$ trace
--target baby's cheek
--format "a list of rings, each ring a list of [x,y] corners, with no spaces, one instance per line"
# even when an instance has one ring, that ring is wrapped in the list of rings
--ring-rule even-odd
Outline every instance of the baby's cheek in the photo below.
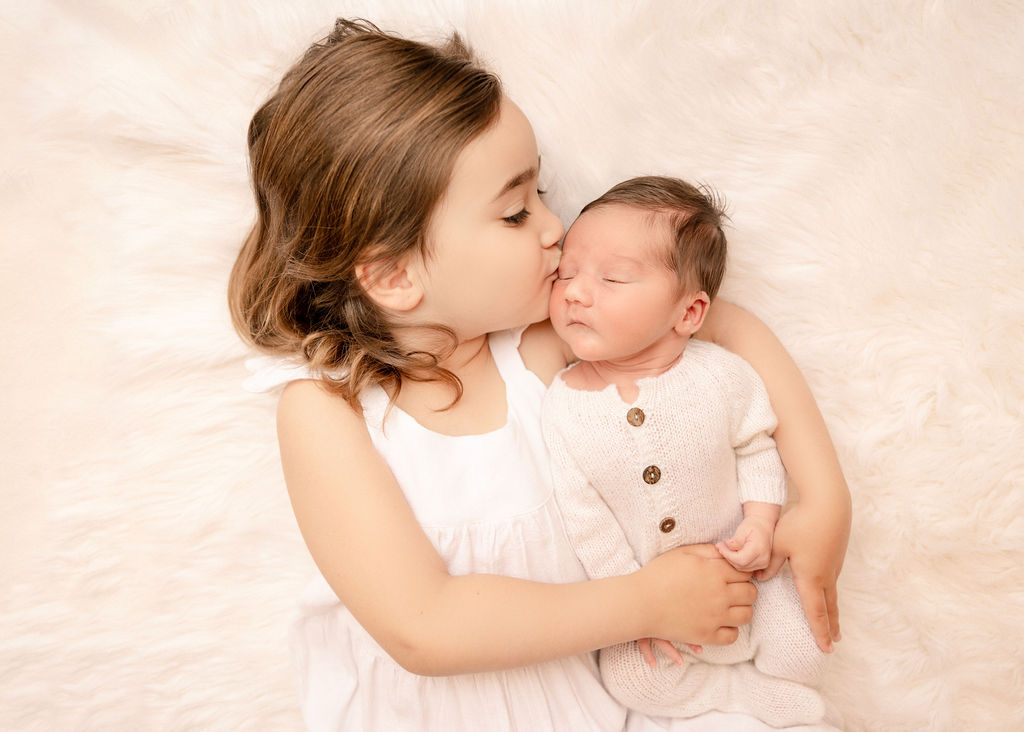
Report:
[[[564,290],[564,285],[560,285],[558,280],[555,280],[551,287],[549,301],[549,313],[551,318],[554,319],[560,302],[562,301],[561,291]]]

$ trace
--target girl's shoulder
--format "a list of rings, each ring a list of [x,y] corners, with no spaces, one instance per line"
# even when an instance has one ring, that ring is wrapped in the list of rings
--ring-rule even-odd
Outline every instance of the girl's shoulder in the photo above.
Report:
[[[519,346],[519,352],[526,367],[540,378],[543,383],[549,386],[556,375],[575,359],[569,348],[557,334],[548,319],[527,327],[523,333]]]
[[[279,433],[283,430],[302,435],[324,429],[339,430],[345,433],[366,433],[366,427],[362,411],[353,406],[341,396],[331,391],[322,381],[312,378],[290,380],[283,388],[278,402],[277,417]]]
[[[294,503],[301,496],[314,497],[328,476],[351,475],[379,460],[363,415],[342,397],[330,391],[321,381],[312,379],[297,379],[286,384],[279,398],[277,409],[277,437],[288,490]]]
[[[247,391],[257,393],[270,393],[279,392],[278,409],[278,428],[296,431],[304,431],[317,428],[317,421],[328,420],[337,423],[348,423],[350,427],[363,426],[363,413],[348,403],[343,397],[326,387],[321,373],[298,361],[279,357],[261,356],[246,360],[246,367],[250,373],[243,386]]]

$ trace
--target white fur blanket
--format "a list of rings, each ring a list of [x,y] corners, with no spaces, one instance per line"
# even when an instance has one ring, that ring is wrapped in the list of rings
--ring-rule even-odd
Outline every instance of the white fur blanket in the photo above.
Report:
[[[12,730],[280,730],[300,727],[284,639],[293,604],[312,567],[290,514],[276,454],[273,399],[242,392],[244,350],[230,328],[225,303],[225,278],[253,213],[243,152],[247,119],[289,63],[339,15],[362,15],[389,29],[430,39],[457,28],[496,71],[535,125],[553,209],[569,222],[581,204],[623,177],[655,171],[713,183],[730,202],[732,254],[724,294],[767,320],[803,368],[829,424],[854,496],[855,524],[841,589],[843,639],[826,686],[849,730],[1018,730],[1024,708],[1024,594],[1021,579],[1024,515],[1024,4],[1016,0],[586,2],[321,2],[112,0],[6,3],[0,22],[2,185],[0,300],[5,314],[0,594],[0,728]]]

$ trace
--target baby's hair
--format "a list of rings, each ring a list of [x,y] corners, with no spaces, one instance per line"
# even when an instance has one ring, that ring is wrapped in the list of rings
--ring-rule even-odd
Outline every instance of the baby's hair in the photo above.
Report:
[[[405,254],[427,255],[427,229],[432,215],[447,188],[457,156],[464,147],[498,119],[502,95],[500,79],[480,67],[455,33],[441,47],[388,35],[367,21],[338,19],[331,34],[308,49],[253,117],[248,130],[248,149],[258,217],[234,265],[229,282],[229,302],[234,326],[245,341],[268,353],[301,358],[355,407],[361,390],[372,383],[390,387],[394,398],[404,378],[448,381],[461,395],[459,379],[438,365],[438,354],[403,352],[393,336],[394,324],[366,292],[355,275],[357,265],[380,264],[384,272]],[[436,328],[454,341],[454,332],[440,325]]]
[[[695,186],[676,178],[657,176],[641,176],[621,182],[583,208],[581,213],[608,205],[623,205],[649,212],[657,219],[667,219],[671,240],[666,249],[666,265],[677,274],[681,287],[702,290],[713,300],[716,295],[725,272],[727,243],[722,225],[727,218],[723,198],[708,185]]]

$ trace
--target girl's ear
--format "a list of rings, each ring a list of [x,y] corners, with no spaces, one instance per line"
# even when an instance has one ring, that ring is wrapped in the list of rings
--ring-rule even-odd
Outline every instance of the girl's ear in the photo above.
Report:
[[[382,307],[398,312],[409,312],[416,308],[424,297],[417,270],[412,266],[410,258],[406,257],[396,262],[378,261],[356,265],[355,270],[356,278],[372,300]]]
[[[710,299],[705,292],[701,291],[686,297],[686,306],[676,323],[674,329],[679,335],[690,336],[700,328],[707,314],[710,303]]]

